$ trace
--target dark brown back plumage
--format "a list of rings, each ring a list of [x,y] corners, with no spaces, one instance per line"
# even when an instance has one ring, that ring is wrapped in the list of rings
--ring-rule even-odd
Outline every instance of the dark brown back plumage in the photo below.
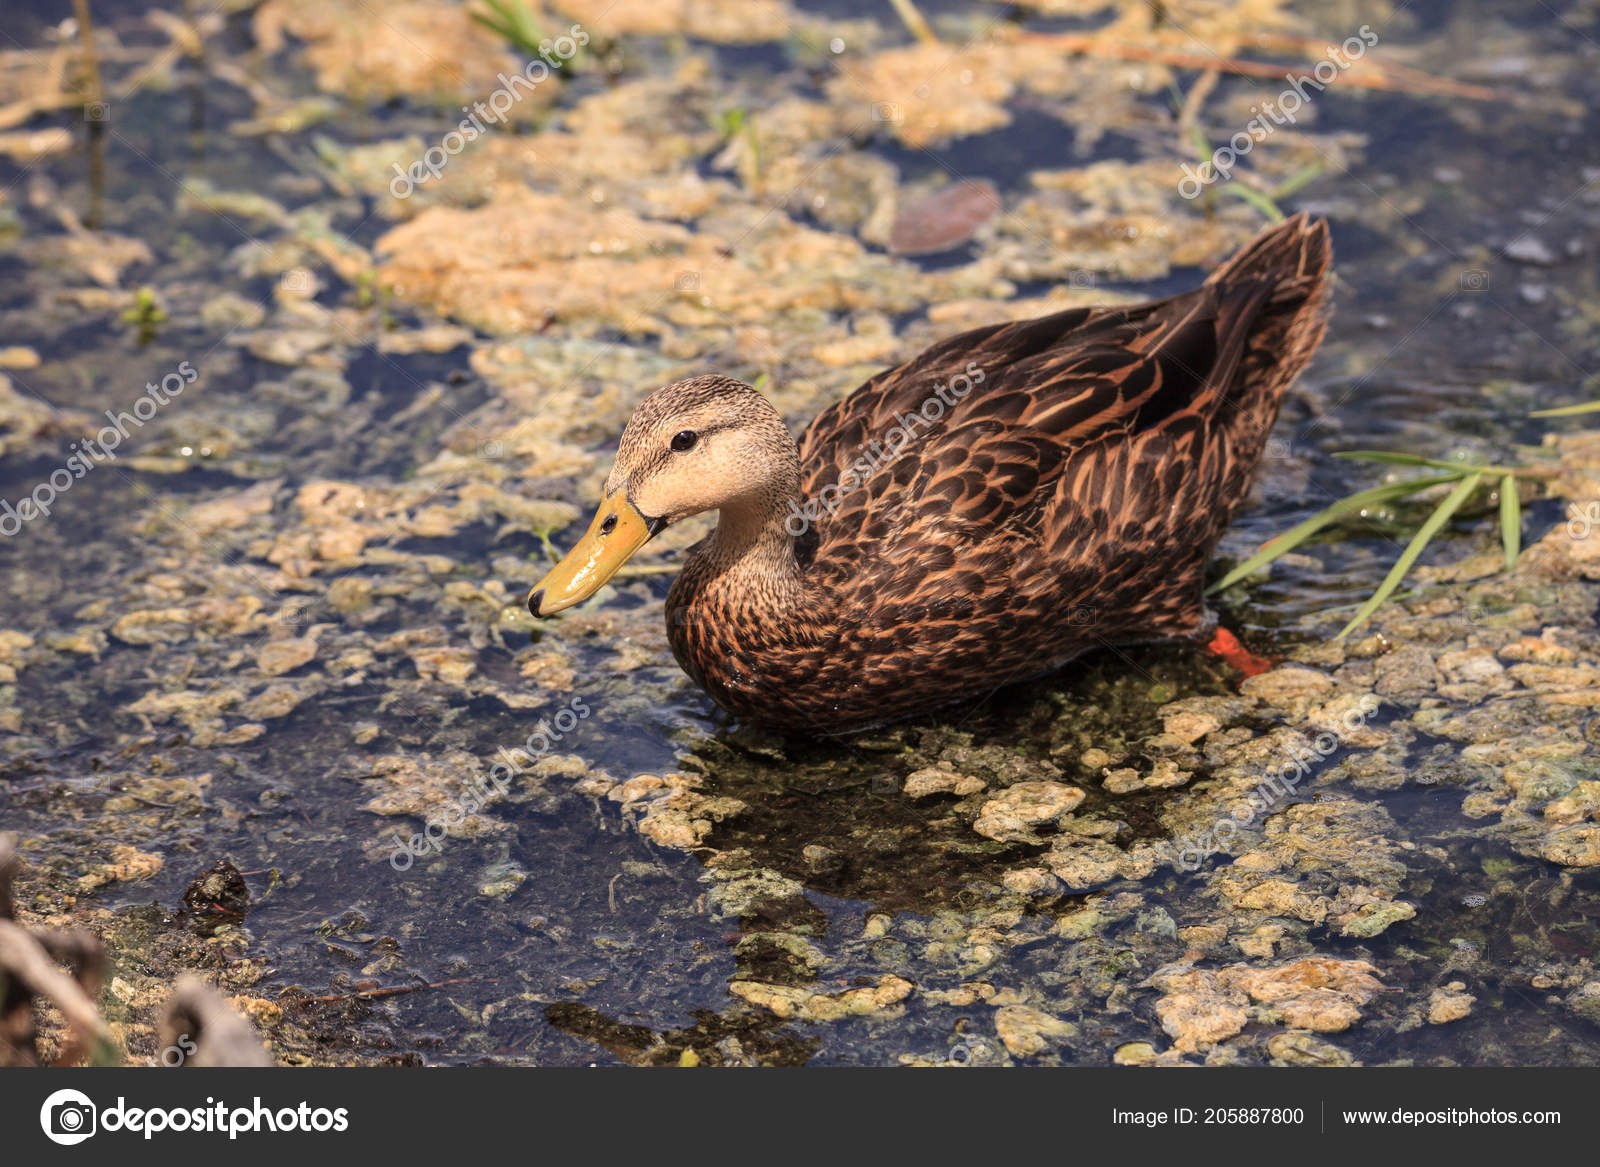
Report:
[[[803,498],[814,501],[815,522],[795,542],[805,602],[782,615],[718,590],[713,579],[687,570],[669,599],[669,631],[681,663],[726,709],[783,727],[843,731],[906,716],[1054,669],[1095,645],[1194,635],[1208,623],[1200,592],[1207,560],[1245,494],[1287,385],[1306,364],[1323,335],[1330,249],[1326,224],[1300,214],[1262,235],[1192,292],[1139,306],[1076,310],[962,333],[877,376],[815,418],[799,442]],[[897,458],[885,458],[897,426],[911,434]]]

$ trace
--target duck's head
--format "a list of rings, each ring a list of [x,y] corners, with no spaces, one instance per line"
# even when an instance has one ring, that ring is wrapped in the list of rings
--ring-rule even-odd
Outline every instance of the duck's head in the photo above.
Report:
[[[799,463],[793,440],[779,413],[751,386],[721,376],[704,376],[678,382],[653,392],[638,407],[624,430],[600,507],[583,537],[529,593],[528,608],[537,617],[546,617],[588,599],[643,545],[672,523],[709,510],[744,510],[755,516],[782,510],[785,501],[795,493]]]

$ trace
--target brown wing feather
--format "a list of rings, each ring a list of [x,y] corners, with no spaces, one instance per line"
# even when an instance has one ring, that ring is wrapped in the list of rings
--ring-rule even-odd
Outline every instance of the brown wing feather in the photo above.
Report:
[[[1069,607],[1077,595],[1121,596],[1114,610],[1096,612],[1093,627],[1104,636],[1197,622],[1200,572],[1246,486],[1285,385],[1298,369],[1275,364],[1264,378],[1261,330],[1284,305],[1301,315],[1321,276],[1273,267],[1282,254],[1245,251],[1226,272],[1195,291],[1133,308],[1081,310],[960,334],[877,377],[815,419],[800,443],[807,490],[819,492],[858,460],[864,448],[935,396],[935,385],[976,367],[984,379],[899,456],[840,497],[834,514],[821,516],[814,563],[841,599],[841,613],[874,625],[922,625],[932,614],[1002,612],[1028,596]],[[1140,593],[1175,575],[1190,580],[1182,598],[1150,602]]]

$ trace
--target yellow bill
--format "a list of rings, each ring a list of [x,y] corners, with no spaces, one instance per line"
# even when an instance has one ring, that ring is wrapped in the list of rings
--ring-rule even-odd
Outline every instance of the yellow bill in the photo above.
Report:
[[[583,537],[532,590],[528,598],[528,608],[535,617],[546,617],[586,600],[602,587],[629,558],[666,524],[662,519],[647,519],[630,503],[625,490],[619,489],[604,501]]]

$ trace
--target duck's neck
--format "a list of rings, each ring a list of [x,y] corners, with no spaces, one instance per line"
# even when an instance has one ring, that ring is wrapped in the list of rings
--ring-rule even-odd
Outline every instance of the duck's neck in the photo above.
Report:
[[[736,578],[741,582],[765,580],[780,584],[799,584],[799,568],[794,552],[794,541],[785,528],[785,520],[789,512],[786,499],[780,504],[768,499],[743,501],[720,508],[718,525],[702,552],[706,563],[718,576]]]
[[[787,530],[791,515],[799,512],[799,458],[791,443],[782,473],[765,486],[719,507],[718,526],[687,563],[683,581],[698,596],[715,600],[721,608],[759,618],[766,627],[781,627],[788,623],[783,617],[796,615],[805,602],[804,577],[795,552],[795,539]]]

